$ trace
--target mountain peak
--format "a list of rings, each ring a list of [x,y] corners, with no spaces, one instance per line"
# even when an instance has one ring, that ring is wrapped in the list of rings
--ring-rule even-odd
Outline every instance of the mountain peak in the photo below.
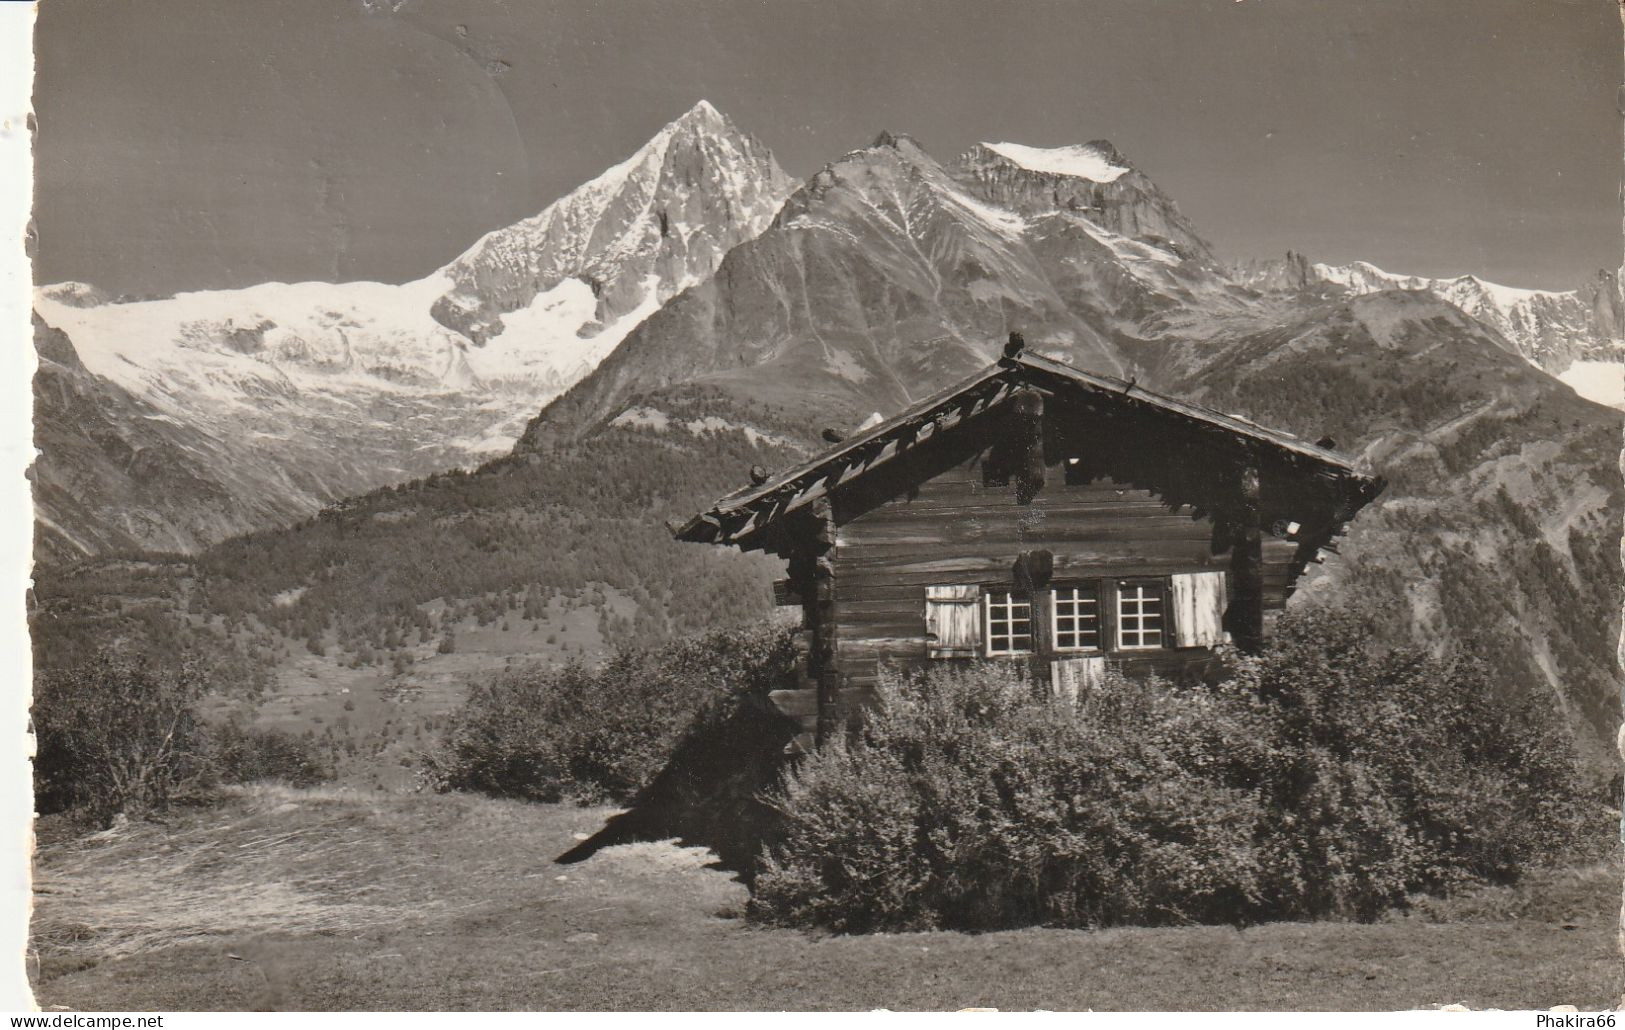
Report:
[[[1313,278],[1359,294],[1397,290],[1426,292],[1495,329],[1514,344],[1520,356],[1553,374],[1562,374],[1574,361],[1616,359],[1623,305],[1612,300],[1613,293],[1581,289],[1561,292],[1506,286],[1470,273],[1448,278],[1434,278],[1388,272],[1365,260],[1342,265],[1315,264],[1311,269]]]
[[[1111,141],[1103,138],[1089,141],[1083,146],[1097,153],[1104,159],[1117,166],[1132,169],[1132,164]]]
[[[40,287],[37,292],[48,298],[73,307],[91,307],[109,303],[112,299],[106,292],[91,284],[79,281],[66,281]]]
[[[701,126],[718,129],[731,128],[731,124],[725,115],[707,100],[702,98],[670,124],[671,127],[684,126],[692,127]]]
[[[889,130],[882,130],[871,144],[870,149],[886,147],[894,149],[901,149],[901,144],[906,143],[917,149],[923,150],[917,140],[912,136],[906,133],[895,133]]]
[[[532,303],[569,279],[589,289],[596,309],[592,320],[580,326],[579,336],[611,347],[618,336],[606,335],[614,323],[622,333],[674,294],[708,277],[725,251],[762,231],[793,186],[764,145],[738,128],[703,98],[626,158],[531,217],[488,234],[439,273],[452,287],[433,303],[433,317],[480,348],[504,333],[506,323],[524,324]],[[602,353],[583,349],[590,368]],[[552,311],[560,298],[542,303]],[[507,345],[524,347],[517,335]]]

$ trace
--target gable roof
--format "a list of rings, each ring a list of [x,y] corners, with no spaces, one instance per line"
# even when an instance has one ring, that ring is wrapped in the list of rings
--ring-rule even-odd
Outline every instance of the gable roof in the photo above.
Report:
[[[1112,406],[1142,409],[1198,432],[1223,435],[1250,452],[1276,459],[1307,476],[1327,481],[1341,497],[1344,521],[1385,487],[1383,479],[1357,472],[1351,458],[1249,420],[1143,389],[1132,381],[1088,372],[1056,360],[1024,352],[1000,360],[981,371],[844,440],[800,464],[724,496],[673,532],[678,540],[734,545],[839,486],[853,481],[909,449],[1007,399],[1021,385],[1068,388]]]

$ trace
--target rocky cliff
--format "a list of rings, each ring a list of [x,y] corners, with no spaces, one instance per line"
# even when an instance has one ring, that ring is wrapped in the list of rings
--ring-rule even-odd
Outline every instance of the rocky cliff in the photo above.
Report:
[[[1161,243],[1182,258],[1212,264],[1212,250],[1172,201],[1151,179],[1130,164],[1110,141],[1096,140],[1085,144],[1045,149],[1010,143],[979,143],[961,156],[952,171],[963,184],[992,202],[1024,214],[1040,215],[1058,211],[1072,211],[1118,235]]]

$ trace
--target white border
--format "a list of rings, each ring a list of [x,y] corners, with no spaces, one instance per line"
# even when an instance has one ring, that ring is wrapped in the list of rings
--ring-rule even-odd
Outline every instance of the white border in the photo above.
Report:
[[[31,739],[27,723],[31,676],[30,648],[26,622],[25,590],[31,568],[32,506],[25,473],[33,458],[31,381],[36,364],[31,332],[32,270],[24,246],[29,227],[33,174],[30,122],[33,73],[34,3],[0,3],[0,232],[5,240],[0,255],[0,319],[5,345],[0,351],[0,537],[0,652],[6,664],[0,702],[0,834],[0,863],[0,954],[7,958],[0,970],[0,1009],[31,1011],[35,1007],[26,977],[26,953],[32,843]]]

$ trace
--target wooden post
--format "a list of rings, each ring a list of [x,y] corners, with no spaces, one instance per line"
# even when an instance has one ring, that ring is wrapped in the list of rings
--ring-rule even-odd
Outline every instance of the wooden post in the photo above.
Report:
[[[1012,459],[1017,503],[1023,506],[1030,505],[1045,484],[1045,464],[1043,426],[1044,402],[1042,394],[1027,385],[1016,391],[1013,401]],[[1033,683],[1045,685],[1049,683],[1048,655],[1052,652],[1049,603],[1045,593],[1053,568],[1053,555],[1047,550],[1021,552],[1012,573],[1017,591],[1027,595],[1030,606],[1033,652],[1029,665]],[[1019,520],[1019,532],[1024,542],[1029,528],[1043,512],[1024,512]]]
[[[1017,391],[1013,400],[1015,423],[1014,432],[1016,436],[1015,459],[1015,476],[1017,502],[1023,505],[1029,504],[1045,484],[1043,425],[1044,403],[1042,395],[1034,389],[1023,388]]]
[[[1240,469],[1237,478],[1237,501],[1231,561],[1231,573],[1234,585],[1234,598],[1230,614],[1230,631],[1237,646],[1245,652],[1254,653],[1261,647],[1263,640],[1263,582],[1262,537],[1260,525],[1261,491],[1259,472],[1256,466],[1249,464]]]
[[[791,557],[788,563],[788,591],[794,594],[803,610],[803,627],[791,637],[795,655],[795,681],[792,688],[770,692],[770,699],[781,712],[797,720],[799,731],[789,749],[792,753],[805,753],[815,746],[819,705],[819,693],[814,672],[814,634],[812,628],[816,619],[811,602],[815,592],[814,583],[815,560],[808,554],[800,553]]]
[[[1049,661],[1053,653],[1051,618],[1051,606],[1048,590],[1053,571],[1053,554],[1048,550],[1022,551],[1013,566],[1012,579],[1016,591],[1029,597],[1032,623],[1033,654],[1028,663],[1032,680],[1037,685],[1050,685]]]
[[[834,557],[836,530],[829,498],[821,497],[812,503],[810,513],[813,523],[810,541],[810,559],[811,590],[805,595],[804,614],[811,637],[810,667],[818,690],[816,744],[823,744],[839,730],[840,672],[837,659]]]

